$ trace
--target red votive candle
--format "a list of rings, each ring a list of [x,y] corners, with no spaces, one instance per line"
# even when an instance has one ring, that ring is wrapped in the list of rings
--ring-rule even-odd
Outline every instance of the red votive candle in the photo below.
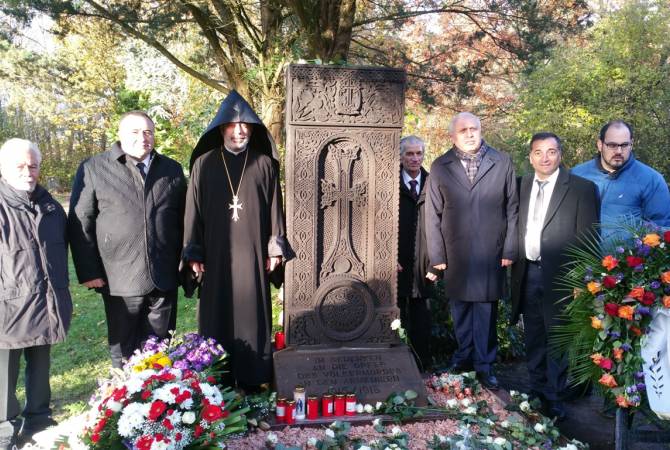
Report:
[[[280,398],[277,400],[276,407],[276,422],[279,423],[284,423],[286,420],[286,399],[284,398]]]
[[[353,394],[347,394],[346,397],[346,403],[345,414],[348,416],[352,416],[356,415],[356,395],[352,393]]]
[[[296,417],[295,412],[295,402],[292,400],[290,400],[286,402],[285,416],[285,423],[290,425],[295,424]]]
[[[281,350],[285,348],[286,347],[285,342],[285,334],[280,331],[275,333],[275,349],[277,350]]]
[[[311,420],[319,418],[318,417],[318,409],[319,401],[318,397],[314,396],[309,396],[307,399],[307,419]]]
[[[334,415],[337,416],[344,416],[346,411],[346,404],[345,395],[343,394],[337,394],[335,395],[334,406]]]
[[[325,394],[322,398],[322,416],[325,417],[329,417],[333,415],[333,395],[329,394]]]

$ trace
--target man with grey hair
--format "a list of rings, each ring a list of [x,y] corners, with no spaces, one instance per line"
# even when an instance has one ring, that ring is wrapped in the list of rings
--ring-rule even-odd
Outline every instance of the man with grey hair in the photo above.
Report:
[[[454,326],[458,348],[452,359],[450,367],[452,371],[469,370],[473,365],[482,384],[487,388],[496,389],[499,384],[492,369],[497,349],[496,335],[497,303],[503,294],[503,283],[506,269],[517,257],[517,225],[518,205],[516,179],[513,165],[510,156],[489,146],[481,137],[481,123],[478,117],[468,112],[461,112],[452,119],[449,130],[453,148],[432,163],[426,202],[426,230],[430,263],[434,268],[442,271]]]
[[[424,227],[425,188],[429,174],[422,166],[425,148],[424,141],[415,136],[406,136],[400,140],[400,158],[401,162],[400,181],[398,271],[398,303],[402,323],[408,334],[410,342],[423,369],[427,370],[431,365],[431,354],[429,349],[431,325],[429,302],[431,286],[425,277],[429,267]]]
[[[66,234],[66,215],[60,204],[38,183],[41,155],[36,145],[29,141],[15,138],[7,141],[0,149],[0,254],[2,269],[0,280],[0,341],[0,450],[9,449],[16,443],[19,429],[21,442],[27,442],[36,433],[56,423],[51,417],[49,376],[50,362],[50,345],[64,341],[70,324],[72,304],[68,286],[68,272]],[[26,402],[22,412],[16,396],[16,390],[22,353],[25,359],[25,386]],[[23,416],[23,425],[21,429],[19,415]]]

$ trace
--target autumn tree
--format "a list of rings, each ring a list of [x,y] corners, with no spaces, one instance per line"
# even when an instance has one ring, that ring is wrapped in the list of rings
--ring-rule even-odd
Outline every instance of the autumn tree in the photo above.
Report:
[[[564,160],[570,166],[592,157],[596,151],[595,145],[600,127],[609,120],[620,118],[632,123],[635,133],[634,151],[637,157],[659,170],[670,180],[670,164],[667,157],[667,150],[670,146],[670,46],[667,36],[670,25],[670,6],[663,0],[635,0],[628,2],[623,8],[602,16],[601,20],[583,37],[572,40],[568,45],[556,49],[544,65],[525,79],[516,112],[513,116],[514,137],[511,141],[518,150],[518,160],[525,160],[526,150],[525,145],[534,132],[548,130],[556,133],[566,141]]]

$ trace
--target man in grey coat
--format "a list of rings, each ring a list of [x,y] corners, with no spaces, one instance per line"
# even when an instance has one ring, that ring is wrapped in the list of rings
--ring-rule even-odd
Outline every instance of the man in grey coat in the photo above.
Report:
[[[51,419],[49,374],[50,364],[50,345],[64,341],[70,324],[72,304],[68,286],[68,272],[66,234],[66,217],[63,209],[44,188],[37,184],[40,170],[41,155],[36,145],[24,139],[10,139],[0,149],[0,269],[0,450],[13,448],[20,426],[19,414],[23,416],[22,441],[28,441],[32,435],[56,423]],[[16,396],[21,354],[25,357],[25,381],[26,403],[22,412]]]
[[[453,356],[450,367],[451,371],[463,371],[474,367],[481,382],[486,388],[497,389],[498,383],[492,369],[497,349],[496,327],[497,315],[497,303],[503,293],[505,270],[517,257],[517,226],[518,204],[516,182],[513,164],[509,155],[488,146],[481,137],[481,123],[478,117],[468,112],[461,112],[452,119],[449,130],[453,148],[435,160],[431,167],[426,204],[426,230],[430,263],[434,268],[442,271],[458,344],[458,349]]]
[[[148,115],[141,111],[131,111],[122,117],[119,124],[119,139],[110,150],[83,161],[76,174],[71,196],[68,229],[74,264],[79,281],[85,286],[96,290],[102,294],[108,327],[108,339],[113,367],[120,368],[150,334],[166,339],[175,327],[179,264],[181,251],[186,184],[181,164],[154,151],[154,123]]]

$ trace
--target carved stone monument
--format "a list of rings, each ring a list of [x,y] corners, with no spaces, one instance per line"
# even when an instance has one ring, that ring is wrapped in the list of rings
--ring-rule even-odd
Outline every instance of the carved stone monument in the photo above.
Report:
[[[383,400],[393,391],[412,389],[425,398],[425,390],[409,348],[401,343],[390,323],[399,316],[396,305],[399,183],[399,141],[403,122],[405,73],[396,69],[291,65],[287,75],[286,129],[287,133],[286,168],[287,227],[289,240],[297,256],[286,266],[284,316],[288,348],[273,355],[279,395],[290,396],[296,384],[303,384],[310,395],[319,395],[325,392],[356,392],[359,401]]]

